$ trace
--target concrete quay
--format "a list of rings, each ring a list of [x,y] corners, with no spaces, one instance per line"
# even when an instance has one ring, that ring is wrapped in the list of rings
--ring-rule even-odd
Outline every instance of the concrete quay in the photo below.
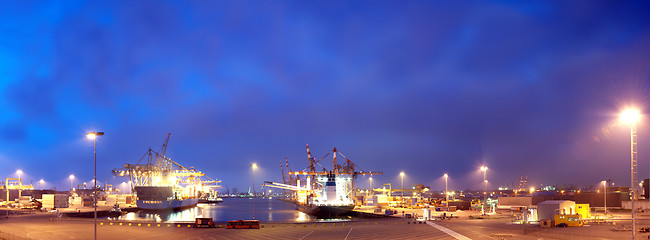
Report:
[[[417,222],[412,219],[392,218],[361,219],[357,221],[335,222],[281,223],[270,222],[263,223],[261,229],[226,229],[223,225],[219,228],[192,228],[190,223],[172,223],[109,221],[105,220],[99,221],[98,230],[99,239],[113,239],[117,240],[134,239],[240,239],[630,239],[631,232],[623,227],[631,225],[629,220],[617,220],[615,225],[607,224],[568,228],[542,228],[536,225],[512,224],[512,219],[507,218],[489,219],[474,219],[461,217],[453,219]],[[6,219],[0,220],[0,238],[17,240],[24,239],[93,239],[93,219],[67,218],[56,218],[52,213],[37,213],[26,215],[13,215]],[[647,239],[648,234],[638,234],[636,239]],[[639,223],[647,224],[647,218]]]

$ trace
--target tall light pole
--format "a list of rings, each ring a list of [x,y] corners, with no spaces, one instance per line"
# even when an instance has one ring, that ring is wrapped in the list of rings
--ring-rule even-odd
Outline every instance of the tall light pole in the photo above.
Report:
[[[630,132],[631,146],[630,150],[631,164],[631,178],[630,193],[632,209],[632,226],[633,240],[636,234],[635,213],[635,207],[634,203],[635,193],[634,189],[635,185],[636,170],[635,169],[637,165],[638,160],[637,159],[638,148],[637,147],[637,133],[636,124],[640,119],[641,116],[638,110],[634,109],[627,109],[622,112],[620,116],[621,122],[630,126]]]
[[[39,184],[39,189],[41,189],[41,184],[44,184],[44,179],[40,179]]]
[[[87,134],[87,138],[93,140],[94,144],[94,169],[93,190],[93,194],[94,216],[94,239],[97,239],[97,179],[97,173],[96,169],[97,163],[96,152],[97,154],[96,147],[96,142],[97,136],[101,136],[104,135],[104,132],[90,132],[88,133]]]
[[[372,186],[372,182],[373,178],[371,177],[369,177],[370,187],[369,191],[370,189],[371,193],[370,191],[371,195],[373,191]]]
[[[70,192],[72,195],[73,185],[73,181],[75,177],[75,176],[71,174],[69,177],[70,181]]]
[[[487,207],[487,184],[486,173],[488,169],[488,167],[486,166],[481,166],[481,171],[483,171],[484,181],[483,180],[484,184],[484,214]]]
[[[605,180],[603,181],[602,181],[604,188],[604,204],[605,214],[607,214],[607,200],[606,202],[607,198],[607,181]]]
[[[252,169],[252,181],[253,199],[253,221],[255,218],[255,182],[254,184],[255,169],[257,168],[257,164],[255,163],[254,163],[250,165]]]
[[[404,177],[405,173],[402,171],[401,173],[400,171],[401,181],[401,201],[402,205],[404,204],[404,200],[403,196],[404,190]]]
[[[446,205],[448,208],[448,200],[449,202],[448,195],[448,174],[446,173],[444,174],[445,182],[445,193]]]
[[[18,199],[20,200],[21,195],[22,181],[21,176],[23,172],[21,171],[23,170],[17,170],[17,173],[19,177],[18,180],[19,178],[19,184]]]

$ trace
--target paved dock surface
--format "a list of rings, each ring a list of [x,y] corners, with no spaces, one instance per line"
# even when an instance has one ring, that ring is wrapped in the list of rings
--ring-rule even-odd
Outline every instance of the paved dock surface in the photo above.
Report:
[[[102,221],[98,228],[98,239],[113,239],[117,240],[136,239],[185,239],[189,240],[240,239],[340,239],[344,240],[351,239],[478,239],[630,239],[631,231],[611,231],[616,227],[630,223],[621,220],[615,225],[608,224],[569,228],[541,228],[536,225],[523,225],[511,224],[509,219],[461,219],[430,221],[426,223],[416,223],[412,220],[390,218],[363,220],[354,222],[281,224],[275,223],[264,223],[262,229],[188,228],[188,224],[176,224],[141,222],[124,222]],[[0,221],[0,231],[7,235],[6,239],[93,239],[93,219],[53,218],[51,214],[35,214],[11,217]],[[639,234],[636,239],[647,239],[648,234]]]

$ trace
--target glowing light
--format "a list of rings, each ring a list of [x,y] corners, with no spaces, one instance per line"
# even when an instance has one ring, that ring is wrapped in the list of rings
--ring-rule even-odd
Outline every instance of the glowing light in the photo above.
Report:
[[[251,166],[253,169],[257,168],[257,164],[256,163],[252,163],[254,164],[251,164]],[[296,172],[296,174],[297,174],[297,173]]]
[[[39,181],[41,184],[45,182],[43,179],[39,179],[41,180]]]
[[[93,132],[87,134],[87,138],[93,140],[96,138],[96,134]]]
[[[20,175],[23,173],[22,170],[17,170],[17,174]]]
[[[404,177],[403,176],[406,174],[404,172],[400,172],[400,176]]]
[[[69,177],[70,180],[71,178],[71,180],[75,178],[75,176],[71,174]]]
[[[448,178],[448,174],[445,173],[443,176],[445,177],[443,178]]]
[[[530,191],[532,194],[535,190],[535,188],[533,187],[532,188],[531,186]]]
[[[641,114],[640,113],[637,109],[627,109],[623,111],[620,116],[620,120],[622,123],[629,124],[633,124],[637,123],[640,119]]]
[[[481,166],[480,170],[483,171],[487,171],[488,169],[488,167],[486,166]]]

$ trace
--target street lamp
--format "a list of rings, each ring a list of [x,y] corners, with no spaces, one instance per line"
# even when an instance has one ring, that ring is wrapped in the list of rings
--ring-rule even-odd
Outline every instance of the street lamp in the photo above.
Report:
[[[449,195],[448,192],[448,174],[446,173],[444,174],[445,182],[445,194],[446,204],[448,208],[448,200],[449,202],[448,195]]]
[[[400,171],[401,181],[401,199],[402,205],[404,204],[404,200],[403,196],[404,190],[404,177],[405,173],[402,171],[401,173]]]
[[[371,195],[373,191],[372,186],[372,182],[373,178],[371,177],[369,177],[370,187],[370,193]]]
[[[487,207],[487,182],[488,182],[486,178],[486,173],[488,169],[488,167],[486,166],[481,166],[481,171],[483,171],[484,181],[484,214]]]
[[[94,211],[94,239],[97,239],[97,183],[96,179],[97,179],[96,169],[97,163],[96,152],[96,142],[97,136],[101,136],[104,135],[104,132],[91,132],[87,133],[87,138],[93,140],[94,144],[94,169],[93,190],[93,195],[94,201],[93,199]]]
[[[41,184],[44,184],[45,180],[44,182],[44,179],[40,179],[39,184],[39,189],[41,189]]]
[[[636,123],[640,120],[641,116],[638,110],[634,109],[626,109],[621,113],[620,118],[621,122],[630,126],[631,148],[630,147],[631,167],[631,181],[630,190],[631,204],[632,212],[631,210],[632,218],[632,228],[633,240],[636,234],[635,213],[634,200],[635,196],[634,192],[635,180],[635,168],[637,164],[637,155],[638,151],[637,144],[637,134]]]
[[[607,186],[606,180],[602,181],[604,188],[604,204],[605,214],[607,214]]]
[[[18,180],[19,178],[19,186],[18,199],[20,199],[21,195],[22,181],[21,176],[23,172],[21,171],[23,170],[17,170],[17,173],[19,177]]]
[[[75,177],[75,176],[71,174],[69,177],[70,181],[70,190],[72,193],[73,187],[73,181]]]
[[[255,186],[254,182],[255,170],[257,168],[257,164],[255,163],[254,163],[250,165],[252,169],[252,182],[253,188],[252,186],[253,194],[252,192],[253,200],[253,221],[255,218]]]

